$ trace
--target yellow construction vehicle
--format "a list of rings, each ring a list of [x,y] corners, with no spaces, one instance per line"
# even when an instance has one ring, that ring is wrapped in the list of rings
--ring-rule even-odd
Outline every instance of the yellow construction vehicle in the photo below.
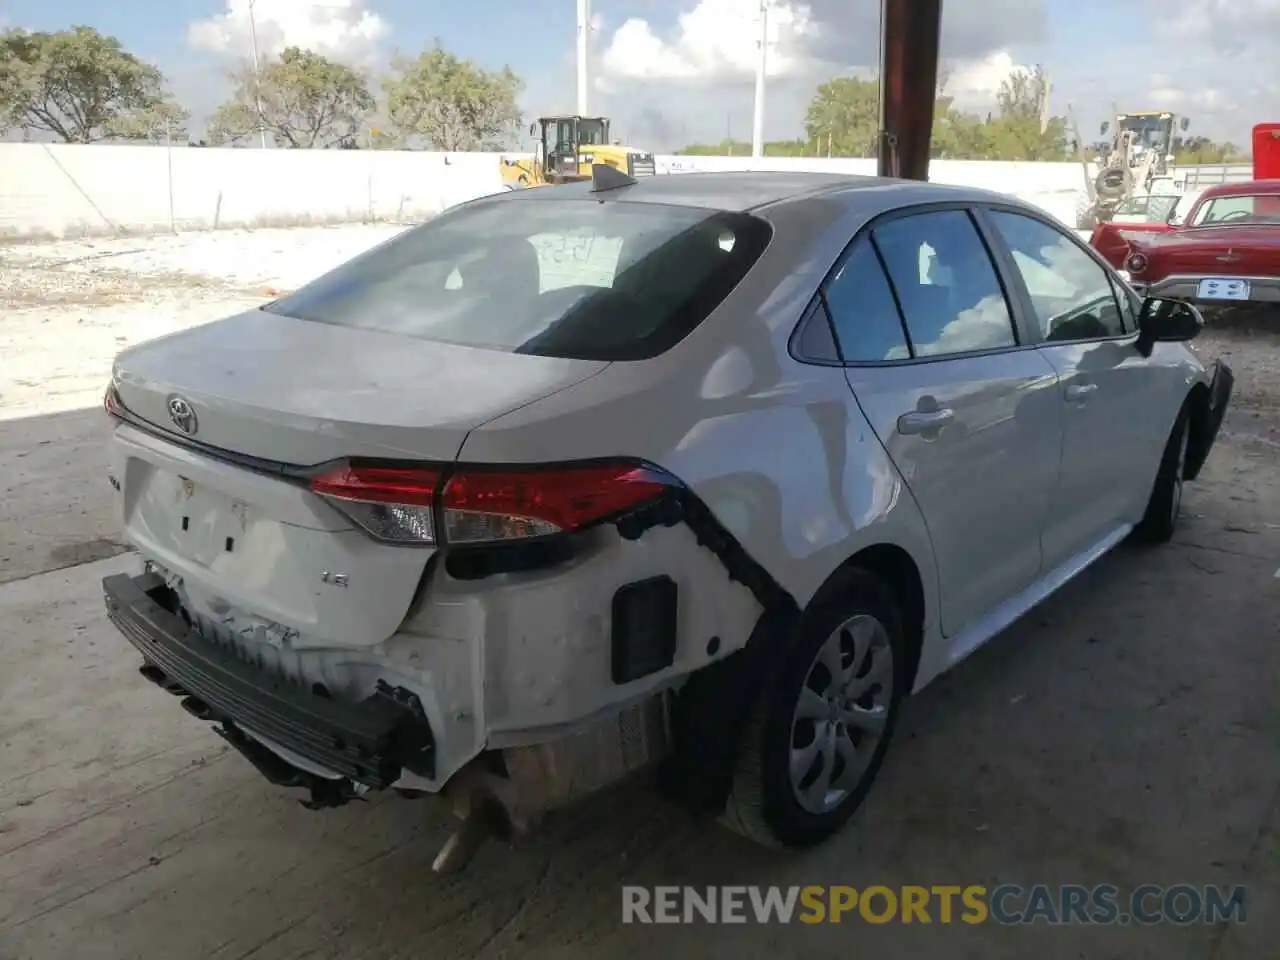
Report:
[[[499,162],[504,185],[510,189],[544,186],[592,179],[592,165],[603,164],[634,177],[653,175],[656,171],[654,154],[612,142],[610,138],[610,120],[603,117],[551,116],[538,119],[530,127],[530,135],[537,138],[534,157],[513,160],[504,158]]]

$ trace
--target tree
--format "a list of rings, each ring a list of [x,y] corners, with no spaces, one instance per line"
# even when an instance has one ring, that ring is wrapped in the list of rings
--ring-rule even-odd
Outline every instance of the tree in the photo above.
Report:
[[[994,159],[1008,160],[1059,161],[1067,159],[1069,154],[1066,119],[1047,115],[1049,87],[1047,77],[1042,67],[1038,66],[1030,70],[1015,69],[1002,83],[997,96],[998,118],[989,123]]]
[[[879,80],[850,77],[838,77],[819,85],[807,109],[805,124],[806,135],[819,152],[833,156],[868,157],[876,155],[879,120]]]
[[[171,142],[175,143],[187,139],[187,125],[190,115],[189,111],[171,102],[166,101],[124,117],[112,125],[114,135],[125,139],[142,140],[159,143]]]
[[[11,127],[49,132],[70,143],[91,143],[115,136],[134,137],[163,116],[184,125],[188,113],[166,97],[162,72],[126,51],[115,37],[104,36],[90,27],[78,26],[54,33],[11,30],[0,33],[0,129]]]
[[[249,67],[231,74],[235,89],[231,99],[217,108],[209,126],[209,141],[215,145],[240,142],[265,130],[279,145],[294,148],[333,148],[360,138],[364,121],[376,106],[364,76],[350,67],[310,51],[291,46],[285,49],[279,59],[265,64],[257,74]]]
[[[1042,67],[1037,66],[1031,70],[1015,69],[1002,82],[996,97],[1000,118],[1004,120],[1034,120],[1038,124],[1048,96],[1048,79]]]
[[[676,151],[676,155],[691,156],[751,156],[752,143],[733,140],[725,140],[717,144],[692,144]],[[763,154],[767,157],[800,157],[826,155],[813,143],[801,139],[784,141],[771,141],[763,144]],[[821,149],[825,152],[825,140]]]
[[[1215,164],[1248,162],[1248,155],[1237,146],[1231,142],[1219,143],[1201,135],[1190,137],[1175,137],[1173,141],[1173,151],[1178,165]]]
[[[940,70],[931,154],[934,158],[1008,160],[1060,160],[1067,157],[1066,124],[1062,118],[1046,118],[1046,129],[1041,132],[1041,117],[1049,84],[1043,70],[1014,71],[1002,85],[997,96],[998,113],[987,118],[955,108],[954,99],[945,93],[948,72]],[[879,83],[877,79],[842,76],[823,83],[816,90],[807,110],[805,125],[811,155],[870,157],[876,154],[879,126]]]
[[[412,59],[399,56],[393,59],[391,72],[382,80],[388,121],[387,139],[402,147],[415,143],[438,150],[455,151],[503,149],[518,132],[522,119],[517,100],[524,87],[523,81],[507,67],[497,72],[487,71],[469,59],[462,59],[444,50],[437,40],[433,48]]]

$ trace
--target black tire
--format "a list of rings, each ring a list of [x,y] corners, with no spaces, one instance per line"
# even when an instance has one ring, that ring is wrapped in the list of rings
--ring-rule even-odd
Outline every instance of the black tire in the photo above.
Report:
[[[1171,540],[1176,529],[1181,506],[1189,432],[1190,406],[1184,402],[1167,441],[1146,510],[1142,519],[1134,530],[1135,539],[1145,544],[1161,544]]]
[[[858,809],[872,786],[891,741],[906,688],[909,665],[901,615],[891,590],[877,576],[856,567],[839,572],[823,589],[800,618],[771,681],[763,689],[741,738],[732,788],[721,822],[736,832],[757,843],[774,848],[801,848],[816,845],[839,831]],[[799,799],[790,772],[796,708],[821,651],[841,625],[856,617],[872,617],[885,629],[892,666],[892,682],[882,728],[858,780],[830,810],[820,813],[804,807]]]

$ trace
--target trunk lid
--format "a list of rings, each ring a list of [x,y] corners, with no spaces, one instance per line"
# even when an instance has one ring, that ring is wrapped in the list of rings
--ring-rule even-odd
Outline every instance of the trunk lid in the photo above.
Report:
[[[131,414],[159,428],[153,433],[122,422],[115,428],[110,456],[126,537],[146,557],[181,579],[179,592],[201,630],[240,646],[358,648],[378,645],[400,628],[435,549],[378,542],[299,480],[248,468],[221,454],[232,453],[280,464],[311,465],[352,456],[453,462],[467,433],[480,424],[589,377],[609,365],[468,348],[281,317],[256,311],[135,347],[119,357],[113,376],[121,402]],[[178,429],[168,405],[174,396],[183,398],[196,417],[191,430]]]
[[[1149,258],[1148,276],[1156,278],[1184,273],[1217,276],[1270,276],[1275,274],[1280,257],[1280,226],[1238,226],[1186,228],[1135,239]]]
[[[292,465],[311,465],[347,456],[453,461],[467,433],[480,424],[588,378],[608,366],[603,362],[561,359],[464,346],[285,317],[257,310],[138,345],[119,355],[112,376],[123,403],[130,412],[166,432],[220,450]],[[169,405],[175,398],[185,402],[195,416],[188,430],[179,429]]]

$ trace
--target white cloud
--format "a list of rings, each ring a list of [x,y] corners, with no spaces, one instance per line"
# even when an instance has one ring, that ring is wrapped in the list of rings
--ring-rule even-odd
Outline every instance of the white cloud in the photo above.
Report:
[[[1261,45],[1280,46],[1280,0],[1173,0],[1160,26],[1163,31],[1184,40],[1209,44],[1222,53],[1241,53]]]
[[[699,0],[693,9],[679,15],[674,35],[664,40],[646,20],[635,18],[627,20],[613,34],[599,59],[605,77],[696,82],[710,82],[754,76],[757,69],[761,28],[759,11],[750,0]],[[769,77],[791,76],[801,71],[810,59],[809,50],[817,28],[807,4],[776,0],[768,14],[769,49],[766,64]]]
[[[757,0],[655,0],[667,9],[660,14],[597,27],[593,72],[599,100],[592,108],[609,110],[631,139],[662,149],[698,140],[715,142],[730,134],[739,139],[749,136],[753,97],[752,88],[759,55],[760,24]],[[873,74],[879,55],[879,4],[838,0],[771,0],[765,126],[766,140],[797,136],[815,85],[834,76]],[[949,78],[948,91],[965,109],[991,109],[1000,83],[1020,61],[1010,52],[1016,45],[1036,42],[1044,36],[1044,0],[955,0],[945,5],[942,50]]]
[[[1275,0],[1148,0],[1155,14],[1149,49],[1136,52],[1137,59],[1160,62],[1163,72],[1153,74],[1145,91],[1151,105],[1176,111],[1191,119],[1190,133],[1246,144],[1251,125],[1280,116],[1280,3]],[[1168,71],[1171,64],[1177,64],[1177,72]]]
[[[980,59],[946,64],[946,93],[954,99],[956,106],[962,109],[983,109],[991,107],[1003,82],[1015,71],[1028,71],[1031,67],[1016,62],[1013,56],[1006,50],[998,50]]]
[[[307,0],[228,0],[224,14],[190,24],[187,41],[194,48],[243,59],[251,55],[250,6],[253,12],[259,55],[276,56],[286,47],[294,45],[349,62],[366,62],[376,54],[379,42],[389,33],[389,24],[378,14],[370,10],[364,0],[325,0],[319,3]]]

